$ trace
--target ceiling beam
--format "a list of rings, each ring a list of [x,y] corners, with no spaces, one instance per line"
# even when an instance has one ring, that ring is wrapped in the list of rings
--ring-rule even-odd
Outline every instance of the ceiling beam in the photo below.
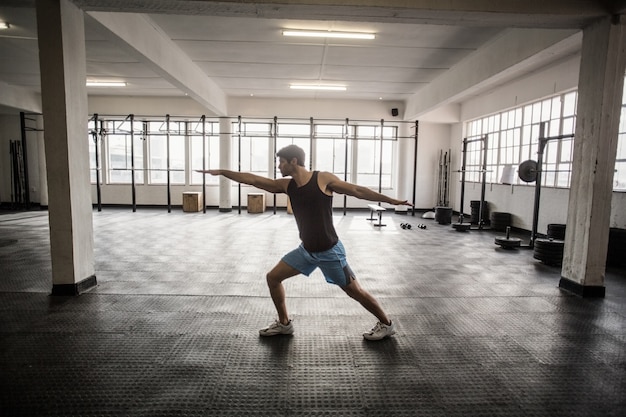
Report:
[[[161,0],[157,2],[150,0],[73,0],[73,2],[85,11],[111,11],[122,12],[184,14],[284,19],[356,21],[374,22],[507,27],[576,28],[581,29],[595,19],[609,15],[624,12],[624,0],[559,0],[539,1],[517,0],[449,0],[445,1],[435,0],[351,0],[255,0]]]
[[[0,81],[0,106],[2,106],[26,112],[38,113],[42,113],[41,95],[23,87],[16,86]]]
[[[500,36],[479,49],[413,95],[407,102],[404,119],[418,119],[422,115],[440,106],[460,101],[501,84],[523,73],[527,73],[551,62],[557,57],[576,53],[580,48],[582,40],[582,32],[573,30],[517,29],[508,29]]]
[[[147,65],[151,70],[192,98],[217,116],[227,116],[227,104],[226,95],[220,87],[203,71],[146,15],[126,13],[90,12],[87,14],[104,27],[109,38],[139,60]]]

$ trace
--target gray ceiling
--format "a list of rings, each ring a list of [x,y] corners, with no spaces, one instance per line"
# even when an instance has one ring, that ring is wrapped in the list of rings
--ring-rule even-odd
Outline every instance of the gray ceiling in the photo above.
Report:
[[[128,82],[128,87],[107,89],[91,88],[87,91],[92,95],[179,96],[186,94],[170,71],[160,71],[163,62],[156,61],[128,43],[121,34],[98,17],[109,12],[130,11],[141,14],[132,17],[150,25],[159,33],[181,65],[197,66],[206,78],[228,97],[312,98],[331,97],[355,99],[405,101],[476,51],[487,46],[511,27],[540,27],[549,29],[580,28],[599,16],[606,15],[608,9],[595,1],[554,0],[547,5],[516,1],[498,2],[453,0],[446,2],[389,0],[381,2],[363,0],[350,2],[353,6],[343,6],[348,2],[311,0],[304,6],[298,1],[273,2],[145,0],[75,0],[87,12],[85,23],[88,79],[121,80]],[[34,92],[39,92],[38,42],[34,1],[0,1],[0,19],[10,23],[12,28],[0,32],[0,82]],[[374,32],[377,39],[370,41],[342,40],[310,40],[282,37],[282,29],[307,29]],[[346,92],[318,92],[289,90],[289,84],[294,82],[340,84],[348,87]],[[624,6],[608,2],[622,12]],[[131,17],[127,12],[118,16]]]

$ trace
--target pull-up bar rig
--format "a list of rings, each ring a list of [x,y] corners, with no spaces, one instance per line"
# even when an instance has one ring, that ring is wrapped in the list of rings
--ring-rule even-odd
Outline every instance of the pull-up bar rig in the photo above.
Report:
[[[539,216],[540,198],[542,183],[542,175],[543,156],[545,148],[548,142],[552,140],[558,140],[568,138],[574,138],[575,134],[569,134],[557,135],[549,137],[544,136],[546,122],[541,122],[539,128],[537,162],[530,160],[525,161],[521,163],[518,170],[518,174],[521,179],[526,182],[530,182],[535,181],[534,203],[532,228],[530,239],[528,245],[521,245],[519,238],[509,238],[509,232],[510,228],[507,227],[507,236],[496,238],[496,243],[505,248],[519,247],[524,248],[533,249],[537,238],[538,220]],[[564,172],[559,170],[548,172]]]
[[[99,143],[107,134],[104,123],[97,113],[89,119],[94,122],[94,128],[89,132],[92,136],[95,145],[97,202],[98,212],[102,209],[100,168],[99,163]],[[135,114],[126,115],[123,121],[130,121],[131,128],[129,132],[131,141],[131,187],[132,211],[136,212],[136,194],[135,173],[138,169],[134,165],[134,128]],[[165,117],[167,145],[167,166],[165,170],[167,174],[167,201],[168,213],[171,212],[171,182],[170,173],[177,170],[171,170],[170,163],[169,145],[170,139],[170,114]],[[416,183],[417,171],[417,155],[419,122],[415,121],[415,133],[411,138],[415,139],[412,208],[412,215],[415,216]],[[348,168],[348,156],[349,126],[350,120],[346,117],[342,136],[345,140],[344,180],[347,180]],[[198,123],[202,123],[202,144],[203,151],[202,164],[203,170],[206,170],[206,129],[205,124],[206,118],[203,114]],[[384,119],[381,119],[380,147],[379,182],[378,191],[382,193],[382,171],[383,133]],[[239,153],[238,158],[238,171],[241,171],[241,136],[242,116],[237,116],[238,128],[237,136]],[[277,131],[278,123],[278,117],[273,117],[273,130],[271,134],[274,144],[274,153],[277,152],[276,145],[278,137]],[[314,118],[310,117],[309,121],[311,125],[310,133],[311,145],[309,151],[310,156],[313,151],[313,141],[315,137],[313,128]],[[202,189],[203,202],[206,202],[206,178],[203,174]],[[241,184],[238,184],[238,213],[241,214]],[[347,213],[347,197],[344,195],[343,215]],[[277,208],[276,194],[274,194],[274,214],[276,214]],[[274,178],[276,178],[276,163],[274,159]],[[371,120],[352,120],[358,122],[371,122]],[[206,213],[206,203],[203,203],[203,213]],[[317,119],[324,121],[331,120],[336,121],[336,119]],[[312,170],[311,157],[309,164]]]
[[[101,187],[99,159],[99,140],[106,136],[107,132],[103,125],[104,121],[99,119],[98,114],[94,114],[90,120],[94,122],[94,128],[90,132],[94,141],[95,147],[96,169],[96,180],[97,202],[98,211],[102,210],[101,193]],[[144,170],[135,168],[134,142],[135,132],[134,128],[135,114],[130,114],[122,121],[126,122],[129,121],[131,126],[130,130],[126,132],[130,135],[130,151],[131,155],[130,159],[131,183],[131,191],[132,211],[136,212],[137,205],[136,198],[136,193],[135,172]],[[166,173],[167,204],[169,214],[172,208],[171,195],[171,172],[181,170],[172,170],[170,164],[170,115],[165,115],[166,137],[166,169],[162,170]],[[205,127],[203,122],[202,132],[203,142],[203,170],[205,166]],[[203,196],[204,198],[206,184],[203,176]],[[204,115],[200,118],[204,122]],[[147,139],[143,136],[142,140]],[[153,168],[152,171],[158,171]],[[206,212],[206,206],[203,211]],[[129,169],[122,169],[126,171]]]
[[[462,155],[463,153],[461,170],[457,171],[461,173],[461,190],[460,197],[459,224],[463,224],[464,214],[464,201],[466,178],[466,172],[480,172],[482,177],[481,180],[481,197],[480,202],[478,224],[477,228],[480,230],[484,230],[483,208],[485,199],[486,187],[487,163],[488,139],[488,135],[479,138],[473,139],[464,138],[463,140]],[[467,158],[467,148],[469,143],[473,143],[476,142],[481,142],[482,162],[481,169],[468,171],[466,168]]]
[[[572,138],[576,135],[572,134],[558,135],[544,138],[546,122],[541,122],[539,129],[536,176],[535,184],[533,219],[531,235],[528,247],[532,249],[537,235],[539,210],[540,204],[540,198],[542,183],[542,168],[544,151],[546,146],[549,141],[567,138]]]

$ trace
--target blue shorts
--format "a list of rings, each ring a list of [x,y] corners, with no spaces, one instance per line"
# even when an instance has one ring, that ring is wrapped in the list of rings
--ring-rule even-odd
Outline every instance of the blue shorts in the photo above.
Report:
[[[353,272],[347,263],[345,249],[340,240],[331,249],[320,252],[309,252],[304,248],[302,244],[296,249],[286,254],[281,260],[308,277],[318,266],[328,282],[342,287],[348,285],[355,277]]]

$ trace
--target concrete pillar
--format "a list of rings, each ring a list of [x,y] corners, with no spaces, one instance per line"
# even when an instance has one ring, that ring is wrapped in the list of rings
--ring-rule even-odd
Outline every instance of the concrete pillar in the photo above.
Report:
[[[233,169],[231,166],[232,156],[232,121],[228,118],[220,118],[220,167],[222,169]],[[232,212],[232,201],[231,197],[232,187],[232,181],[220,175],[219,198],[219,212]]]
[[[41,77],[42,102],[48,187],[48,200],[53,282],[52,295],[75,295],[95,285],[91,188],[90,184],[87,127],[86,58],[83,12],[68,0],[37,0],[36,6],[37,10],[38,40]]]
[[[578,101],[571,186],[569,198],[566,239],[561,277],[559,287],[579,295],[603,297],[605,293],[604,278],[610,220],[613,181],[621,107],[623,82],[626,65],[626,31],[620,17],[602,19],[584,29],[579,79]]]

